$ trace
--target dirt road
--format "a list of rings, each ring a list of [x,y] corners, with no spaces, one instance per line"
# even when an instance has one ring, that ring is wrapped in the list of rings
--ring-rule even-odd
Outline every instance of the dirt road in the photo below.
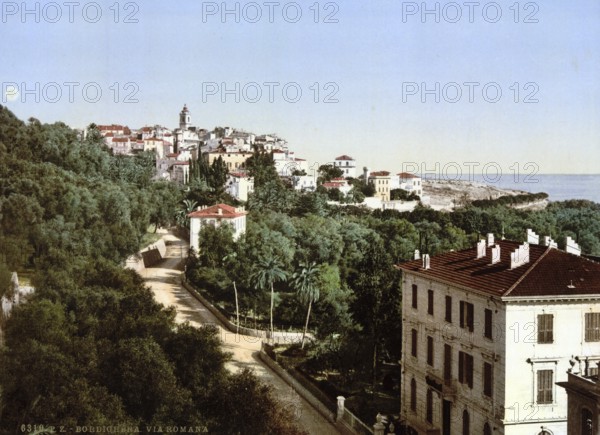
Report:
[[[146,269],[142,274],[152,290],[157,301],[166,306],[175,306],[177,310],[176,322],[186,322],[198,326],[208,324],[214,324],[219,328],[223,349],[232,355],[231,361],[227,363],[227,368],[233,372],[237,371],[243,368],[250,368],[264,382],[272,387],[275,396],[282,405],[293,411],[297,424],[309,433],[318,435],[339,434],[334,425],[325,418],[308,403],[297,394],[286,382],[273,372],[260,361],[258,354],[260,350],[260,339],[252,337],[236,335],[227,331],[212,314],[209,310],[193,297],[181,286],[180,281],[183,259],[187,251],[187,244],[172,234],[167,234],[163,237],[167,245],[167,258],[160,264],[155,267]]]

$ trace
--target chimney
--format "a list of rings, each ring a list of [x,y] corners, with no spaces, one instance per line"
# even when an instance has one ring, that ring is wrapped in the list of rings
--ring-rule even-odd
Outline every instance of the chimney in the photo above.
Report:
[[[549,247],[552,248],[557,248],[557,243],[549,236],[544,236],[544,245]]]
[[[218,211],[218,215],[222,215],[223,213],[223,211],[219,206]]]
[[[422,257],[420,257],[420,252],[417,248],[414,252],[414,260],[418,260]]]
[[[430,258],[429,254],[424,254],[422,259],[423,261],[423,269],[428,270],[430,269]]]
[[[501,256],[501,250],[500,245],[497,245],[493,247],[491,251],[491,264],[496,264],[500,262]]]
[[[486,253],[486,244],[485,240],[481,239],[477,244],[477,259],[485,257]]]
[[[494,245],[495,244],[494,239],[494,234],[492,233],[488,233],[487,236],[487,246],[490,247]]]
[[[539,244],[539,235],[538,235],[530,229],[527,229],[526,235],[528,244]]]
[[[566,241],[566,247],[565,249],[567,253],[570,253],[579,256],[581,255],[581,249],[580,247],[571,237],[567,236]]]
[[[515,251],[511,253],[511,263],[510,268],[513,269],[521,266],[525,264],[529,263],[529,247],[528,243],[523,243],[523,245],[520,245]]]

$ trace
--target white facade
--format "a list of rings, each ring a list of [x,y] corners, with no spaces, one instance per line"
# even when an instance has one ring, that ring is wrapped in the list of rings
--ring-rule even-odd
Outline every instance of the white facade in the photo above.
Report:
[[[542,427],[551,435],[567,434],[567,394],[556,382],[567,381],[567,371],[575,363],[580,372],[586,357],[591,368],[600,360],[600,294],[544,295],[545,284],[539,280],[541,296],[514,296],[471,288],[463,275],[455,279],[449,274],[435,276],[430,272],[444,264],[456,263],[455,267],[468,269],[479,263],[475,280],[487,273],[498,273],[498,279],[489,275],[484,279],[503,280],[502,274],[510,274],[505,252],[501,260],[493,265],[488,244],[486,254],[478,260],[464,260],[460,256],[433,258],[428,269],[410,271],[403,267],[403,341],[401,395],[401,417],[420,434],[477,434],[536,435],[542,433]],[[523,280],[537,266],[527,263],[516,268]],[[544,252],[539,256],[541,268],[559,268],[560,261],[543,266],[550,256]],[[585,269],[600,266],[581,258]],[[463,432],[464,419],[468,419],[468,432]],[[570,266],[565,266],[564,274],[570,273]],[[565,293],[576,291],[565,286]]]
[[[410,193],[414,193],[420,197],[424,196],[423,195],[422,179],[419,177],[412,174],[402,173],[398,174],[399,184],[399,188],[405,190]]]
[[[244,202],[248,201],[248,195],[254,191],[254,179],[244,174],[236,173],[231,173],[228,175],[228,179],[226,183],[226,190],[228,194],[237,199]]]
[[[308,162],[303,159],[296,158],[294,151],[277,151],[277,150],[273,152],[273,158],[275,166],[277,173],[281,176],[292,176],[294,171],[305,171],[308,175]]]
[[[199,207],[196,211],[189,214],[190,222],[190,247],[198,253],[199,247],[199,237],[202,227],[206,225],[212,225],[217,227],[223,224],[231,225],[233,232],[233,237],[236,241],[241,235],[245,233],[246,227],[246,217],[247,213],[243,207],[236,208],[225,204],[220,204],[210,207]]]
[[[344,155],[342,156],[338,156],[334,161],[334,166],[337,167],[343,171],[343,177],[349,177],[356,178],[357,175],[356,170],[356,160],[349,156]]]

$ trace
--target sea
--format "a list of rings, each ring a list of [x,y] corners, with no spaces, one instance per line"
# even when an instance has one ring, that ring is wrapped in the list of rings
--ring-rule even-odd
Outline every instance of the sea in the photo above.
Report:
[[[539,174],[517,177],[512,174],[504,174],[498,177],[491,178],[476,174],[471,176],[471,181],[488,184],[496,187],[516,190],[520,190],[535,193],[544,192],[548,194],[550,201],[561,201],[573,199],[582,199],[600,203],[600,174],[578,175],[554,174]],[[468,180],[468,176],[463,175],[460,179]]]

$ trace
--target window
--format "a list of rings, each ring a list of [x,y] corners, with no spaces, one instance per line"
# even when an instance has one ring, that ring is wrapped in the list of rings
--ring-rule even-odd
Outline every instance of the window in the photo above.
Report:
[[[445,299],[445,318],[446,322],[452,323],[452,297],[450,296],[446,296]]]
[[[459,351],[459,382],[463,384],[468,384],[469,388],[473,388],[473,358],[472,356],[461,351]]]
[[[467,410],[463,410],[462,423],[462,435],[470,435],[470,419],[469,414]]]
[[[446,344],[444,346],[444,380],[450,380],[452,376],[452,349],[450,345]]]
[[[426,414],[427,421],[431,424],[433,423],[433,397],[432,390],[428,389],[427,393]]]
[[[460,301],[460,328],[467,328],[471,332],[473,332],[474,318],[474,309],[473,304],[464,301]]]
[[[427,338],[427,364],[431,366],[435,365],[434,364],[434,355],[433,357],[434,351],[434,346],[433,337],[429,336]]]
[[[416,309],[418,308],[417,301],[417,286],[418,285],[414,284],[412,286],[412,308]]]
[[[414,378],[411,381],[411,387],[410,406],[411,410],[416,412],[417,406],[416,407],[417,397],[417,391],[416,382]]]
[[[591,411],[585,408],[581,409],[581,435],[593,435],[594,432],[593,415]]]
[[[553,403],[553,370],[537,370],[537,404],[549,404]]]
[[[411,333],[412,337],[411,346],[411,352],[412,356],[416,358],[417,356],[417,331],[416,329],[412,329]]]
[[[492,339],[492,310],[488,309],[485,309],[484,314],[484,334],[485,338]]]
[[[595,342],[600,341],[600,313],[585,313],[585,341],[590,342]]]
[[[486,422],[484,425],[483,431],[483,435],[491,435],[492,433],[490,425]]]
[[[538,334],[537,343],[553,343],[553,314],[543,314],[537,316],[537,324]]]
[[[483,391],[484,395],[488,397],[492,397],[493,385],[493,378],[492,365],[484,361],[483,368]]]
[[[428,314],[433,316],[434,314],[434,297],[433,290],[429,289],[428,292]]]

